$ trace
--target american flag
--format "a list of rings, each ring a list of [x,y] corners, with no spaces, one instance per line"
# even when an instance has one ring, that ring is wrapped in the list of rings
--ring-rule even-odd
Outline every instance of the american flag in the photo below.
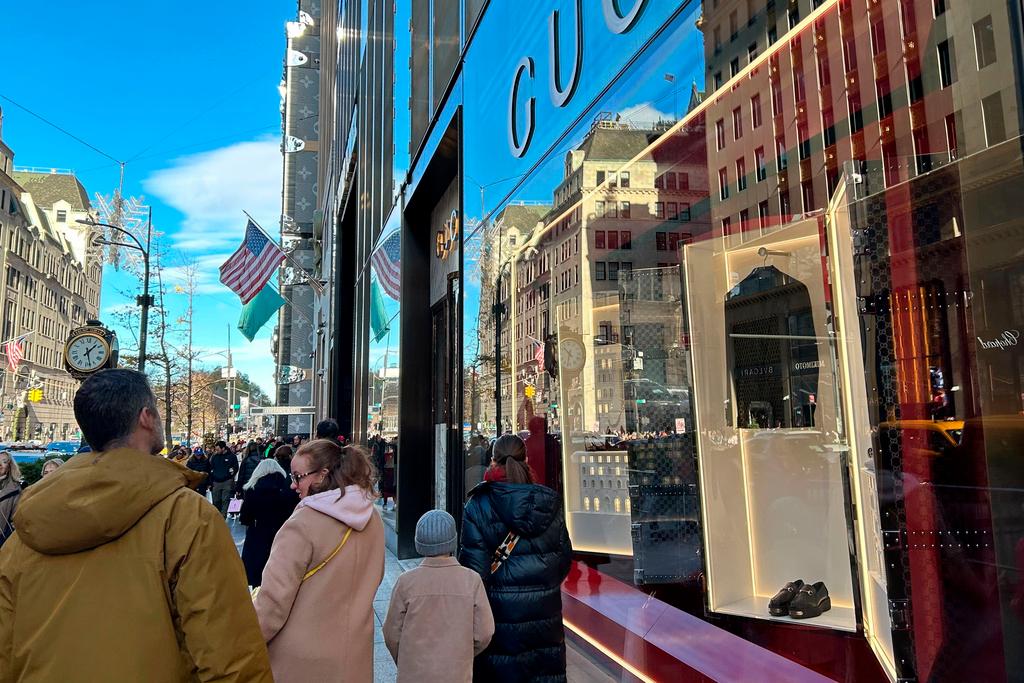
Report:
[[[284,253],[277,244],[272,241],[250,220],[247,225],[244,241],[238,249],[220,268],[220,281],[238,294],[243,304],[249,303],[263,287],[285,257]]]
[[[543,343],[539,340],[531,338],[536,347],[534,355],[534,359],[538,364],[538,366],[542,368],[544,366],[545,354],[545,347]]]
[[[16,372],[19,365],[25,356],[25,351],[24,342],[27,334],[7,341],[3,344],[4,352],[7,358],[7,367],[12,372]]]
[[[401,282],[400,255],[401,247],[400,232],[396,231],[388,237],[372,256],[371,261],[381,287],[388,296],[396,301],[400,300]]]

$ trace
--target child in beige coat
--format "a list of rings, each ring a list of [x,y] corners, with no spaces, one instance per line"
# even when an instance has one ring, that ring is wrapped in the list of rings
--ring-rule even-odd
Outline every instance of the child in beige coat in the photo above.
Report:
[[[417,552],[424,556],[421,566],[402,575],[395,586],[383,630],[386,645],[397,665],[399,683],[472,682],[474,657],[487,647],[494,632],[494,621],[482,581],[477,573],[461,566],[454,557],[458,541],[455,520],[444,510],[432,510],[422,516],[416,525],[415,544]]]

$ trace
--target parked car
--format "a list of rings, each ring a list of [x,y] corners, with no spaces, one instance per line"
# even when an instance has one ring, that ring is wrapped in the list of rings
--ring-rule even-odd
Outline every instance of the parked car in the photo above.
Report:
[[[56,441],[49,443],[46,447],[48,457],[51,452],[56,452],[58,455],[65,456],[73,455],[77,453],[80,444],[78,442],[68,441]]]

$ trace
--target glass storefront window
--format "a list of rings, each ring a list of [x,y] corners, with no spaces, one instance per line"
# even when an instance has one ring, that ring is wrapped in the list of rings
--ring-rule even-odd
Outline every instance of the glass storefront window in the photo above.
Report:
[[[550,111],[537,107],[535,138],[553,146],[519,164],[501,161],[506,140],[472,115],[509,96],[467,68],[465,170],[463,413],[468,488],[482,476],[491,439],[504,432],[521,433],[538,480],[562,491],[573,545],[585,561],[644,590],[702,595],[702,611],[863,634],[888,676],[936,680],[1007,680],[1024,668],[1021,553],[1024,518],[1024,468],[1015,460],[1024,441],[1024,357],[1017,357],[1024,321],[1024,242],[1015,199],[1024,185],[1021,145],[1020,4],[996,0],[950,6],[925,0],[878,3],[835,1],[688,3],[579,118],[539,122]],[[786,582],[799,579],[827,587],[829,610],[800,619],[769,615],[768,601]],[[547,97],[541,79],[523,94]]]

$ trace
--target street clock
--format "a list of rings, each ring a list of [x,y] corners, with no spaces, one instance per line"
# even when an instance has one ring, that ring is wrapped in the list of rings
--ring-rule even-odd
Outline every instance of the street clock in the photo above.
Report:
[[[117,367],[119,350],[116,333],[105,327],[98,321],[90,320],[87,325],[72,330],[64,347],[64,359],[65,367],[72,376],[81,381],[100,370]]]

